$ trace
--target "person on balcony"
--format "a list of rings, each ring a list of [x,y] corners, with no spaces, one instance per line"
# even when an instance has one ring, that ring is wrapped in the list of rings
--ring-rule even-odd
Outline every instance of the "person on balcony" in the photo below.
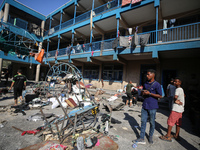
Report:
[[[66,49],[66,53],[68,56],[71,52],[71,47],[72,49],[71,44],[69,44]]]
[[[107,9],[110,9],[111,8],[111,4],[110,0],[108,0],[107,5]]]
[[[76,51],[77,49],[76,53],[82,53],[83,51],[81,45],[78,43],[77,42]]]

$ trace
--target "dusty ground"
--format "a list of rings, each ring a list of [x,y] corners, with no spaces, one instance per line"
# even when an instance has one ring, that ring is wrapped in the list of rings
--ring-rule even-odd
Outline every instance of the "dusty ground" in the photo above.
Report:
[[[166,122],[170,112],[166,108],[161,107],[157,112],[156,119],[156,127],[154,135],[154,144],[150,145],[146,139],[147,145],[140,145],[135,149],[142,150],[181,150],[185,149],[190,150],[200,149],[200,137],[196,136],[192,131],[192,127],[189,119],[185,113],[183,116],[183,125],[180,132],[181,140],[180,142],[175,141],[169,142],[161,141],[158,137],[161,135],[165,135],[167,131],[167,126]],[[6,120],[7,122],[3,128],[0,128],[0,150],[14,150],[29,146],[30,145],[35,144],[41,141],[37,136],[30,135],[26,135],[22,136],[20,132],[12,128],[13,125],[21,129],[26,130],[31,130],[36,128],[44,123],[43,121],[33,122],[27,121],[28,116],[40,111],[38,110],[27,110],[25,117],[20,113],[16,116],[12,116],[7,112],[0,112],[0,120]],[[132,140],[136,139],[140,132],[140,125],[141,105],[141,101],[133,108],[126,107],[120,111],[113,111],[112,116],[113,118],[117,119],[123,123],[119,124],[111,124],[111,128],[109,131],[109,135],[117,135],[119,139],[115,142],[118,144],[120,150],[127,150],[132,149]],[[12,94],[7,94],[7,98],[0,97],[0,106],[5,105],[11,105],[14,103],[13,99]],[[61,108],[51,109],[51,105],[43,107],[44,113],[52,112],[58,115],[63,115]],[[148,122],[146,132],[148,136],[149,128],[149,124]],[[113,103],[122,102],[122,99],[119,99]],[[101,96],[109,97],[110,95],[105,94]],[[175,132],[175,128],[173,128],[173,132]]]

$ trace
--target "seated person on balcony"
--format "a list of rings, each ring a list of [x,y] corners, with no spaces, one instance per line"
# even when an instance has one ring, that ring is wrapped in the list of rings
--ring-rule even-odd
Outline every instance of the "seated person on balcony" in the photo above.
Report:
[[[82,53],[83,51],[81,46],[78,42],[76,47],[77,53]]]
[[[74,48],[72,46],[71,48],[71,54],[75,54],[76,52]]]
[[[71,47],[72,49],[71,44],[69,44],[66,49],[66,54],[69,55],[71,51]]]

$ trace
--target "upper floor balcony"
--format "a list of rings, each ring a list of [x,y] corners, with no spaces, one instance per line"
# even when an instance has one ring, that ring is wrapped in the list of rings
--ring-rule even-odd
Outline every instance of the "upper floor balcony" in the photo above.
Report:
[[[63,23],[52,28],[51,29],[44,32],[44,36],[50,35],[60,30],[64,29],[73,25],[81,22],[90,18],[91,16],[91,11],[88,11],[84,13]],[[119,0],[119,4],[118,6],[118,1],[116,0],[114,0],[109,2],[109,1],[105,4],[95,8],[92,12],[92,16],[94,17],[106,12],[110,11],[117,8],[121,6],[121,0]]]
[[[146,47],[154,45],[158,45],[174,43],[191,41],[200,40],[200,22],[196,22],[198,23],[195,23],[179,26],[164,29],[156,30],[148,32],[138,33],[138,46],[136,47],[140,46],[141,40],[141,36],[145,35],[149,35],[148,41],[146,45]],[[82,44],[74,46],[71,48],[71,52],[72,56],[80,54],[78,57],[82,58],[83,54],[90,53],[93,51],[99,51],[114,50],[113,45],[113,43],[116,38],[105,40],[90,43]],[[131,44],[134,38],[134,35],[129,35],[127,39],[129,44],[127,47],[122,47],[118,46],[117,48],[122,50],[129,49],[135,49],[135,47]],[[58,50],[58,56],[62,57],[62,59],[65,59],[69,52],[69,48],[67,47]],[[49,51],[47,56],[50,59],[55,56],[56,52],[56,50],[52,50],[54,51]]]

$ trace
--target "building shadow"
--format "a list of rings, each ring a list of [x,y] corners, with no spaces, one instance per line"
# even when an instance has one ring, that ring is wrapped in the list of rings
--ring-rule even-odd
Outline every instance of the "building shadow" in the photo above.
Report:
[[[155,122],[155,130],[157,130],[160,134],[160,136],[165,135],[166,135],[167,131],[167,128],[164,127],[156,121]],[[165,133],[163,135],[162,129]],[[166,122],[167,124],[167,121]]]
[[[162,108],[161,110],[160,105],[158,110],[157,108],[157,112],[158,112],[168,117],[169,117],[169,116],[171,112],[172,111],[167,110],[169,109],[164,109]]]
[[[180,141],[176,141],[186,149],[189,150],[197,150],[197,148],[195,147],[182,137],[181,136],[181,130],[183,130],[182,128],[180,131]],[[167,133],[168,129],[164,127],[156,121],[155,122],[155,128],[160,134],[160,136],[168,134]],[[176,133],[173,132],[170,134],[174,135]],[[172,127],[175,128],[176,128],[176,126]],[[167,125],[167,121],[166,119],[166,123]],[[162,131],[163,129],[164,133]],[[171,143],[169,142],[168,142],[169,144]]]
[[[129,123],[132,129],[135,133],[137,138],[141,137],[140,136],[139,132],[138,131],[138,130],[142,130],[141,129],[138,123],[135,119],[135,118],[131,116],[127,113],[124,113],[125,117],[124,120],[128,120]],[[145,136],[148,138],[147,132],[146,134],[145,132]]]
[[[180,141],[176,141],[181,145],[186,149],[189,150],[197,150],[199,149],[195,147],[182,137],[180,135]]]

